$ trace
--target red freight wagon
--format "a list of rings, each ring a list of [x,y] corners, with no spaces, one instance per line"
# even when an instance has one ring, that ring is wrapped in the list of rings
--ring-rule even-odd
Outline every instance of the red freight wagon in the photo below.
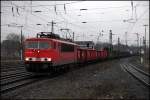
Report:
[[[88,61],[91,60],[96,60],[97,59],[96,50],[90,49],[87,50],[88,54],[87,52],[88,56],[87,57]]]
[[[79,48],[77,50],[77,57],[78,61],[77,59],[78,63],[83,63],[87,61],[87,49],[83,49]]]
[[[100,59],[101,57],[101,51],[97,51],[97,59]]]
[[[104,59],[107,58],[108,54],[109,53],[105,50],[101,50],[100,52],[99,50],[100,56],[99,55],[100,59]]]
[[[81,48],[77,50],[78,52],[77,51],[78,55],[77,53],[78,57],[78,62],[82,63],[81,62],[83,63],[84,62],[95,60],[97,59],[96,52],[96,50],[90,49],[84,49],[82,48],[81,50]]]

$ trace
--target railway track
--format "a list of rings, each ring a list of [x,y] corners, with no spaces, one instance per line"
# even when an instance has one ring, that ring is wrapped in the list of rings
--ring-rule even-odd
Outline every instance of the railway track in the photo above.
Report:
[[[141,66],[142,65],[138,65],[128,64],[131,66],[135,69],[141,73],[142,73],[150,77],[150,74],[138,68],[137,67],[137,66]]]
[[[1,79],[1,85],[0,83],[1,87],[1,91],[0,89],[1,94],[4,94],[10,92],[14,90],[16,90],[27,85],[29,85],[38,81],[40,81],[47,78],[48,77],[43,77],[43,75],[35,75],[32,73],[26,72],[25,68],[24,70],[19,71],[21,70],[11,71],[1,73],[4,74],[0,76],[2,76]],[[4,75],[5,74],[7,75]]]
[[[1,65],[1,69],[2,71],[6,71],[9,70],[7,71],[12,70],[18,69],[26,67],[22,64],[23,65]]]
[[[25,77],[16,81],[7,83],[7,84],[1,86],[1,91],[0,91],[2,94],[12,91],[21,87],[23,87],[27,85],[35,82],[39,80],[40,79],[36,79],[36,77],[34,80],[33,76],[29,76],[31,77],[26,77],[25,79]]]
[[[42,79],[38,76],[33,74],[27,73],[29,72],[24,72],[24,74],[19,73],[21,74],[12,75],[14,76],[10,75],[10,76],[6,78],[7,77],[3,78],[5,77],[0,77],[2,78],[1,81],[1,88],[0,92],[3,94],[10,92],[17,89],[25,86],[38,81]]]
[[[23,67],[19,67],[21,68],[13,68],[5,69],[1,69],[1,72],[6,72],[11,71],[22,70],[26,69]]]
[[[21,71],[17,70],[16,71],[12,71],[8,72],[10,71],[6,72],[1,72],[1,79],[9,78],[10,77],[23,74],[26,73],[30,73],[25,71],[27,70],[23,69],[25,70],[19,70]]]
[[[14,82],[18,80],[23,79],[27,77],[32,76],[32,74],[24,74],[17,76],[18,75],[15,76],[3,79],[1,79],[1,85],[3,85]]]
[[[5,93],[9,91],[13,90],[19,87],[26,85],[35,81],[37,79],[33,79],[34,75],[28,72],[27,73],[23,65],[17,66],[4,65],[3,68],[3,70],[1,70],[1,85],[0,83],[1,87],[1,91],[0,91],[1,93]]]
[[[150,80],[150,75],[147,73],[143,71],[135,66],[131,64],[121,64],[121,66],[124,70],[125,71],[129,73],[130,74],[139,81],[144,84],[144,85],[149,87],[150,85],[149,78]]]
[[[11,79],[12,80],[18,77],[22,77],[26,75],[29,75],[30,73],[26,71],[24,67],[23,66],[21,70],[20,67],[21,66],[14,66],[11,68],[16,68],[14,70],[10,69],[8,70],[7,68],[7,71],[1,70],[1,82],[2,84],[3,80],[10,80]],[[9,67],[10,67],[10,66],[9,65]],[[20,69],[17,69],[18,68]]]
[[[37,83],[35,82],[41,81],[48,78],[49,79],[50,78],[55,77],[55,75],[51,75],[50,77],[49,74],[47,78],[47,76],[45,73],[43,77],[43,75],[31,75],[25,76],[19,79],[13,80],[9,82],[4,82],[6,83],[1,84],[1,92],[0,90],[1,94],[9,93],[10,92],[18,89],[24,87],[33,83]]]
[[[132,62],[133,65],[140,68],[140,69],[144,66],[145,66],[145,70],[149,75],[150,73],[150,71],[148,69],[148,65],[146,70],[146,65],[134,62]]]

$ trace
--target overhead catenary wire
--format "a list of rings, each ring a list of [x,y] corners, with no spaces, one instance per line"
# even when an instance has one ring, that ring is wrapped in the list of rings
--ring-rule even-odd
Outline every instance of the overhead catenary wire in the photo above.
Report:
[[[137,22],[138,21],[140,21],[137,19],[140,19],[141,21],[141,16],[144,16],[142,15],[145,14],[145,12],[142,14],[141,15],[139,18],[138,18],[137,17],[136,8],[141,4],[139,3],[134,6],[135,8],[135,21],[136,19],[135,24],[134,22],[132,28],[129,24],[128,27],[128,33],[130,30],[131,32]],[[134,2],[131,2],[131,7],[133,4],[132,3]],[[132,14],[133,16],[133,12],[132,10]],[[131,19],[133,17],[132,15]],[[129,30],[129,28],[130,28],[130,29]]]
[[[63,3],[63,4],[54,4],[54,5],[35,5],[35,6],[32,5],[32,6],[17,6],[21,8],[23,7],[46,7],[47,6],[53,7],[57,5],[63,5],[64,6],[65,5],[66,6],[67,4],[69,4],[69,3]],[[107,10],[107,9],[112,9],[113,8],[115,9],[115,8],[118,9],[118,8],[126,8],[126,7],[129,7],[130,8],[130,6],[118,6],[118,7],[104,7],[104,8],[92,8],[87,10],[97,10],[97,9],[103,9],[103,10],[106,9]],[[80,10],[80,9],[67,10],[67,11],[75,11],[75,10]],[[139,4],[137,6],[149,6],[149,5],[140,5]],[[12,6],[1,6],[1,7],[12,7]],[[59,11],[64,11],[64,10],[59,10]],[[71,3],[70,3],[71,4]]]
[[[133,18],[133,9],[134,11],[133,4],[133,0],[131,0],[131,4],[132,10],[132,17],[130,18]]]
[[[81,26],[76,24],[70,23],[72,22],[67,22],[67,23],[78,27],[81,28]],[[62,14],[60,14],[63,19],[66,20]],[[93,31],[89,30],[92,32],[95,32]],[[84,27],[83,28],[84,30]]]
[[[13,16],[15,16],[14,13],[14,7],[12,5],[12,12]]]
[[[59,5],[65,5],[63,4],[67,5],[77,3],[84,2],[82,1],[74,1],[76,2],[65,3],[59,4],[47,5],[36,5],[24,6],[18,6],[21,7],[40,7],[49,6],[47,7],[51,6],[54,7],[52,6]],[[3,7],[13,7],[11,6],[0,6]],[[33,0],[31,0],[31,1],[32,1]]]
[[[40,18],[41,19],[46,21],[44,18],[37,16],[33,14],[31,15],[33,15]],[[67,23],[69,24],[77,26],[80,28],[81,26],[76,25],[72,23]],[[65,21],[66,19],[63,18],[63,15],[62,17]],[[93,32],[94,32],[94,31],[93,30]]]
[[[31,15],[35,16],[41,19],[42,20],[46,21],[47,23],[48,21],[41,17],[37,16],[32,13]],[[13,5],[18,6],[16,4]],[[25,10],[28,12],[30,11]],[[23,8],[23,10],[24,10],[24,9]]]
[[[20,15],[19,12],[19,8],[17,6],[16,11],[17,9],[17,14]]]
[[[24,28],[29,29],[27,28],[34,30],[41,30],[39,29],[34,27],[28,26],[30,25],[25,25]],[[4,24],[6,25],[1,25],[4,26],[8,26],[8,24]],[[33,21],[32,19],[31,21]]]
[[[54,7],[56,15],[57,15],[57,13],[56,4]]]
[[[137,17],[137,21],[136,21],[128,32],[130,31],[130,33],[131,33],[134,27],[137,23],[145,14],[149,9],[149,8],[145,10],[139,17],[138,19]]]
[[[53,5],[32,5],[32,6],[19,6],[19,7],[46,7],[47,6],[47,7],[52,7],[56,5],[64,5],[64,4],[66,5],[70,3],[63,3],[63,4],[53,4]],[[111,8],[124,8],[124,7],[131,7],[132,6],[104,7],[104,8],[92,8],[92,9],[88,9],[88,10],[95,10],[95,9],[111,9]],[[149,6],[149,5],[138,5],[138,6]],[[1,6],[1,7],[12,7],[12,6]],[[74,10],[79,10],[79,9],[74,9]],[[79,2],[78,2],[79,3]],[[71,4],[71,3],[70,4]],[[71,10],[70,10],[71,11]]]
[[[66,5],[64,3],[64,11],[66,15]]]
[[[66,23],[66,24],[69,24],[73,26],[75,26],[79,28],[81,28],[81,25],[77,25],[78,22],[77,23],[73,23],[76,22],[76,20],[74,22],[69,22],[64,20],[64,21],[59,22],[62,23],[61,25],[59,24],[59,25],[56,25],[56,28],[57,26],[61,26],[62,25],[62,26],[65,26],[64,24]],[[40,19],[41,21],[48,22],[48,18],[45,17],[45,15],[41,16],[41,14],[37,15],[33,13],[33,16],[36,16],[37,18]],[[110,20],[108,21],[106,20],[106,21],[97,20],[97,21],[88,21],[88,23],[95,23],[95,22],[111,22],[112,21],[112,22],[120,22],[121,20],[119,21],[119,20],[118,21],[117,20],[116,21],[115,20],[113,21],[113,20]],[[62,15],[65,16],[66,19],[68,19],[68,10],[67,10],[67,15]],[[61,16],[58,14],[58,16],[56,17],[56,19],[59,19]],[[19,14],[21,11],[20,11],[21,8],[19,8]],[[60,20],[63,19],[62,17]],[[95,32],[94,30],[93,32]],[[59,11],[59,10],[57,9]],[[63,10],[64,11],[64,9]],[[58,12],[59,13],[59,12]],[[31,19],[32,19],[32,18]],[[64,24],[63,24],[64,23]],[[91,28],[92,29],[92,28]]]

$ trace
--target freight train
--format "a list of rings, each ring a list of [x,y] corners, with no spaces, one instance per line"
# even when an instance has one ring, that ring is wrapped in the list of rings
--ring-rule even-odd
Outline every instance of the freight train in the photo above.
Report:
[[[25,40],[24,45],[25,43],[24,58],[25,66],[27,71],[32,72],[48,72],[52,71],[57,68],[61,68],[63,66],[70,64],[83,64],[94,61],[100,61],[105,59],[109,57],[109,51],[106,49],[100,50],[96,50],[92,48],[79,48],[81,47],[77,44],[71,41],[64,39],[60,38],[58,35],[47,32],[41,32],[39,33],[38,33],[36,38],[30,38]]]

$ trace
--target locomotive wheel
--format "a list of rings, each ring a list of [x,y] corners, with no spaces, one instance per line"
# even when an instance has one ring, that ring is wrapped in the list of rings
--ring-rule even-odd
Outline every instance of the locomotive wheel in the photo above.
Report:
[[[63,68],[63,72],[68,72],[70,68],[70,64],[66,65],[64,65]]]
[[[25,68],[28,72],[32,72],[32,68],[28,65],[26,65]]]
[[[27,68],[25,69],[29,72],[32,72],[32,68],[25,67]]]

